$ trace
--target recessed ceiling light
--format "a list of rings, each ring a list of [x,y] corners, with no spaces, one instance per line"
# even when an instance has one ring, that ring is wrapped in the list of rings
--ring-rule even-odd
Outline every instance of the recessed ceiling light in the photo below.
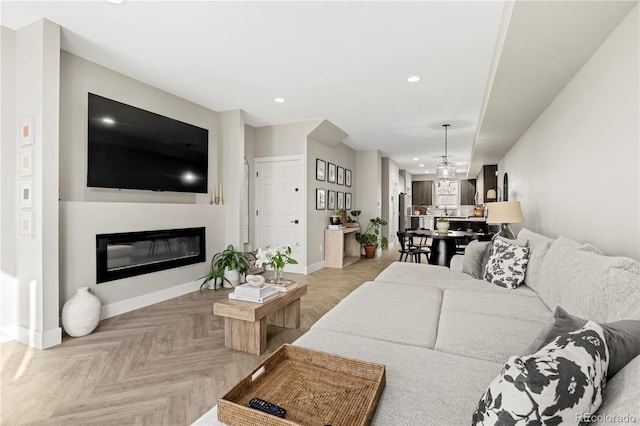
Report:
[[[424,171],[425,174],[429,174],[430,172],[427,170]]]
[[[285,101],[285,99],[281,97],[278,97],[273,100],[277,103],[284,103]]]
[[[409,77],[408,77],[407,81],[411,83],[413,83],[417,82],[421,80],[421,77],[416,75],[414,75]]]
[[[415,161],[418,161],[420,159],[416,157],[412,159]]]
[[[424,164],[419,164],[419,167],[424,167]]]
[[[109,3],[117,5],[126,3],[127,0],[105,0]]]

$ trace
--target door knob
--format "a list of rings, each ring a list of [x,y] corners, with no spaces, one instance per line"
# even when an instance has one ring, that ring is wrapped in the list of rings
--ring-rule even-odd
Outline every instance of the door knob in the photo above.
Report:
[[[291,223],[298,224],[299,222],[299,220],[295,219],[297,220],[293,220],[289,222]]]

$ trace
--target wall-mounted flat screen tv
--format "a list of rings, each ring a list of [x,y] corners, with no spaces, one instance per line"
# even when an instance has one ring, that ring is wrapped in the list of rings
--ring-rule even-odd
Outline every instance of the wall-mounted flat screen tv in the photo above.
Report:
[[[89,93],[88,98],[88,153],[87,186],[91,187],[199,193],[207,193],[208,172],[208,130],[145,110]]]

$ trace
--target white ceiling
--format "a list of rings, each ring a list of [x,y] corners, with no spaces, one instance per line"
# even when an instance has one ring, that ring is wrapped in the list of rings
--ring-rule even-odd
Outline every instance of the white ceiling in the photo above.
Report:
[[[120,6],[101,1],[47,2],[1,1],[1,24],[16,30],[42,17],[62,25],[62,49],[216,111],[244,109],[248,125],[262,126],[326,118],[349,135],[343,142],[355,149],[377,149],[414,175],[434,170],[444,150],[443,123],[449,123],[449,159],[466,172],[473,151],[476,164],[497,162],[597,47],[636,2],[610,1],[567,1],[565,8],[553,8],[552,2],[517,2],[512,13],[510,2],[506,20],[501,24],[504,6],[503,1],[321,2],[284,2],[132,1]],[[559,63],[550,63],[547,50],[552,46]],[[527,108],[529,92],[542,93]],[[407,83],[410,75],[421,75],[419,83]],[[547,64],[536,68],[538,75],[529,73],[531,64]],[[523,80],[530,90],[519,96]],[[513,48],[525,39],[524,51]],[[286,98],[285,104],[274,103],[276,97]],[[510,125],[499,119],[508,113]],[[572,40],[566,46],[558,36]],[[515,102],[505,102],[513,94]],[[599,9],[584,5],[599,4]]]

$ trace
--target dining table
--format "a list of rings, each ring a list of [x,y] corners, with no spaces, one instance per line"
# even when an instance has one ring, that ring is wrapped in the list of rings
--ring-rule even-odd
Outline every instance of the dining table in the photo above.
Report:
[[[468,241],[473,239],[488,240],[491,238],[491,234],[481,232],[469,231],[451,231],[441,232],[436,230],[420,229],[410,229],[405,231],[406,235],[410,237],[418,237],[431,238],[433,242],[430,248],[431,252],[428,258],[430,264],[450,267],[451,258],[456,254],[456,249],[457,241],[462,240]]]

